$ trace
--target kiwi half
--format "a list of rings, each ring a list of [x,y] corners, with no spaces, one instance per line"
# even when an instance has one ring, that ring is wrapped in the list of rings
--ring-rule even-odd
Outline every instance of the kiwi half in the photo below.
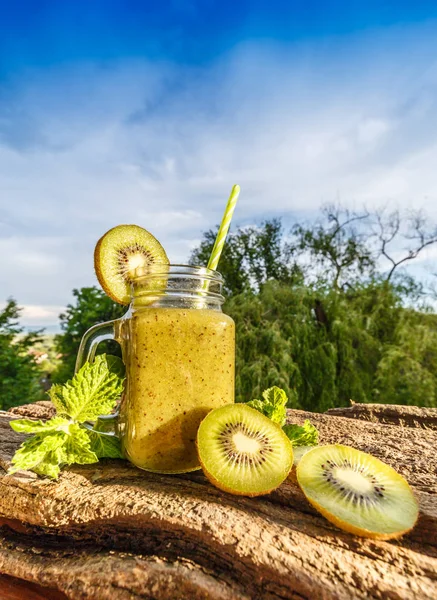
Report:
[[[309,502],[330,521],[340,528],[355,534],[376,539],[389,539],[399,537],[413,528],[418,516],[418,504],[407,481],[392,468],[371,455],[347,446],[339,445],[318,446],[303,455],[297,466],[297,480]]]
[[[210,412],[201,423],[197,435],[197,446],[200,463],[208,479],[219,488],[236,495],[256,496],[270,493],[283,482],[289,473],[293,464],[293,452],[291,443],[280,427],[257,411],[243,404],[235,404],[218,408]]]
[[[120,225],[111,229],[101,237],[96,246],[94,254],[94,264],[97,277],[105,293],[115,301],[121,304],[130,304],[130,284],[138,270],[144,274],[151,265],[160,263],[168,265],[169,261],[164,249],[155,237],[146,230],[136,225]]]

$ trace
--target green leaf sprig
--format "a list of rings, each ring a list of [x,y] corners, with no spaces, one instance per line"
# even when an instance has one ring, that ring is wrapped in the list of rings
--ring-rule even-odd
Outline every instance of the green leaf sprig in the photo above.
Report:
[[[305,420],[304,425],[290,424],[286,425],[286,407],[288,400],[285,391],[275,385],[262,393],[263,400],[250,400],[247,405],[257,410],[279,425],[290,440],[293,446],[317,446],[319,434],[315,426],[311,424],[309,420]]]
[[[97,429],[90,430],[83,425],[86,421],[94,421],[101,415],[108,414],[114,409],[116,402],[123,390],[124,374],[124,365],[118,357],[105,355],[98,355],[93,363],[86,363],[67,384],[52,386],[49,393],[57,412],[56,416],[47,421],[24,419],[14,420],[9,423],[14,431],[33,435],[24,441],[14,455],[9,473],[13,473],[22,470],[30,470],[57,480],[61,466],[73,464],[86,464],[95,463],[102,457],[123,458],[118,437],[100,435]]]

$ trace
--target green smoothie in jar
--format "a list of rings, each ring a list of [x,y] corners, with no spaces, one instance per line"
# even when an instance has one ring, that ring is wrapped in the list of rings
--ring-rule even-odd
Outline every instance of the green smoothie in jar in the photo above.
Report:
[[[151,471],[180,472],[189,471],[199,468],[195,442],[198,428],[202,420],[210,410],[234,402],[234,358],[235,336],[234,324],[231,318],[217,311],[204,309],[146,308],[134,314],[128,326],[128,333],[131,343],[126,346],[125,361],[128,366],[126,400],[122,409],[125,413],[126,430],[122,439],[127,458],[137,466]]]
[[[119,418],[119,433],[126,456],[132,463],[146,470],[172,473],[192,471],[199,468],[195,442],[198,428],[202,419],[213,409],[234,402],[235,370],[235,329],[233,320],[221,312],[221,305],[224,299],[221,294],[222,278],[217,272],[209,271],[207,289],[202,274],[209,270],[203,268],[170,266],[165,279],[161,274],[160,284],[151,284],[149,274],[134,283],[131,313],[121,320],[116,337],[121,344],[127,372],[127,381]]]

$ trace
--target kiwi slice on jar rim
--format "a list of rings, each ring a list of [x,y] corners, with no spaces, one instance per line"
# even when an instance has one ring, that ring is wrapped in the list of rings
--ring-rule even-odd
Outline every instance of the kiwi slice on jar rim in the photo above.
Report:
[[[119,225],[106,232],[97,243],[94,254],[94,261],[95,271],[100,284],[107,295],[116,302],[122,304],[129,304],[131,298],[130,285],[139,272],[144,275],[156,265],[168,265],[169,261],[164,249],[155,237],[146,230],[136,225]],[[156,280],[156,287],[162,285],[162,280]]]
[[[318,446],[303,455],[297,466],[297,481],[308,500],[321,514],[338,527],[354,534],[375,539],[388,539],[400,537],[412,529],[418,519],[418,504],[407,481],[391,467],[373,456],[348,446],[338,445]]]
[[[254,409],[243,404],[233,404],[224,406],[211,411],[200,424],[197,436],[197,447],[200,462],[207,478],[220,489],[236,495],[256,496],[270,493],[286,479],[293,464],[293,449],[290,441],[280,427]]]

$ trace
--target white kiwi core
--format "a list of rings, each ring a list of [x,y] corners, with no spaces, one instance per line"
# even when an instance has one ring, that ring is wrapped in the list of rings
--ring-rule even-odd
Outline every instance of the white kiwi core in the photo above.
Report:
[[[128,262],[127,269],[126,269],[130,275],[134,275],[137,268],[143,266],[145,262],[145,257],[143,253],[137,253],[130,256],[129,255]]]
[[[334,470],[334,475],[337,481],[342,484],[354,490],[359,493],[370,493],[373,489],[373,485],[370,480],[362,475],[362,474],[352,470],[353,469],[346,469],[338,468]]]
[[[240,431],[239,431],[232,436],[233,442],[237,451],[239,452],[252,454],[257,452],[260,450],[260,446],[259,442],[255,439],[249,437]]]

